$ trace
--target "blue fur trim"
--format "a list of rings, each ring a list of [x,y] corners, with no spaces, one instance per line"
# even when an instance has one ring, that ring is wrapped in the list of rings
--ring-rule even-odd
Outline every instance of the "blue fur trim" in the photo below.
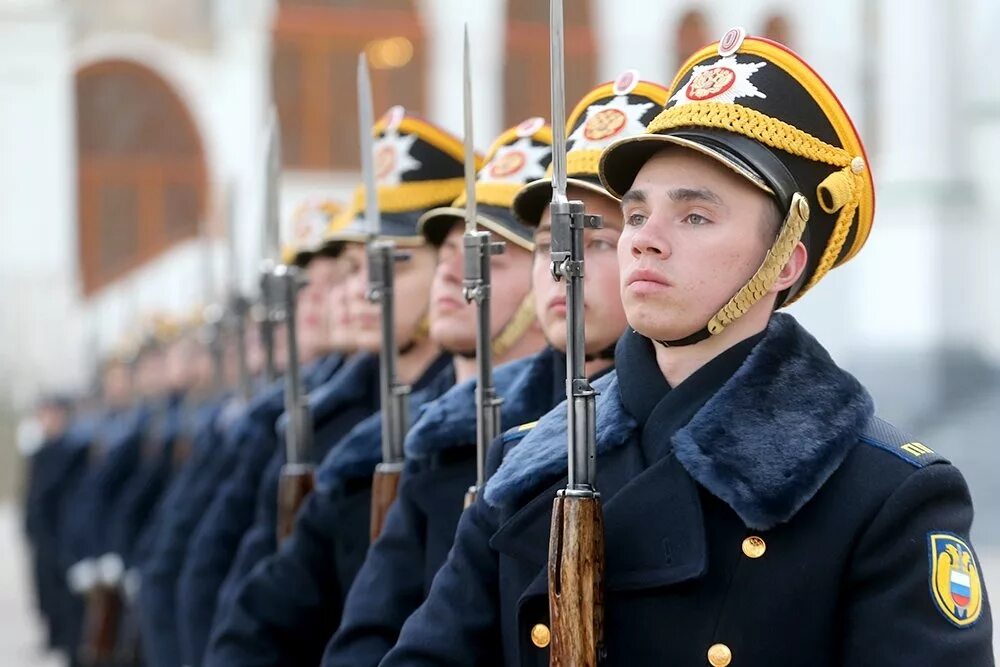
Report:
[[[476,444],[476,430],[475,379],[455,386],[438,399],[426,405],[419,419],[407,435],[405,445],[407,457],[422,458],[451,447]],[[553,351],[546,349],[538,354],[497,367],[494,373],[494,383],[497,393],[504,399],[500,409],[502,430],[533,420],[551,408],[554,366]]]
[[[750,528],[764,530],[788,520],[810,499],[842,462],[874,413],[873,400],[855,377],[836,366],[823,347],[788,314],[775,314],[764,337],[737,372],[672,439],[676,456],[691,476],[707,490],[727,503]],[[539,425],[510,452],[486,487],[485,500],[494,506],[509,505],[566,470],[566,424],[564,406],[559,406],[540,421]],[[616,376],[597,400],[598,454],[623,446],[638,428],[622,406]]]
[[[316,483],[319,488],[327,489],[347,480],[370,476],[374,471],[375,466],[382,460],[382,433],[381,424],[382,414],[380,410],[362,421],[332,448],[320,465],[316,473]],[[409,402],[410,426],[419,417],[425,404],[436,399],[454,385],[454,370],[450,363],[421,389],[412,393]]]
[[[566,453],[567,442],[566,413],[566,402],[564,401],[540,419],[521,441],[511,449],[496,472],[487,482],[484,498],[489,505],[496,507],[510,504],[537,487],[540,483],[564,472],[567,468]],[[638,428],[636,421],[622,408],[616,371],[609,373],[593,383],[593,388],[598,391],[596,425],[598,455],[622,446]]]

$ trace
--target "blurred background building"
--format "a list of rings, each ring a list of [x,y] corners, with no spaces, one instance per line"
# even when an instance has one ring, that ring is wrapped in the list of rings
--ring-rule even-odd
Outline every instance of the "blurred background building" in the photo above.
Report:
[[[372,65],[376,112],[399,103],[456,133],[461,131],[461,34],[468,21],[473,45],[476,142],[481,149],[503,128],[532,115],[548,116],[547,1],[532,0],[0,0],[0,341],[0,418],[7,452],[15,414],[43,389],[85,387],[95,359],[153,311],[182,312],[222,296],[230,280],[253,293],[262,235],[264,124],[273,99],[282,125],[284,172],[281,195],[284,218],[305,198],[319,195],[348,200],[358,177],[355,72],[358,52],[366,51]],[[836,2],[757,1],[567,0],[567,97],[571,104],[596,83],[633,67],[644,77],[666,83],[684,58],[734,25],[783,42],[803,54],[841,97],[865,137],[877,187],[876,221],[866,250],[792,309],[840,361],[870,386],[883,414],[962,466],[980,510],[975,533],[981,548],[1000,553],[1000,452],[1000,297],[1000,74],[988,59],[1000,30],[1000,4],[990,0],[843,0]]]

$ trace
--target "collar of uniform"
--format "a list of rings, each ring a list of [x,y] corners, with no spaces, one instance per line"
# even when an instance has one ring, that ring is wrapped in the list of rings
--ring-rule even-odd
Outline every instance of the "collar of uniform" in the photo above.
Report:
[[[327,381],[315,388],[310,394],[308,400],[314,431],[317,431],[341,410],[344,406],[358,403],[378,393],[378,376],[379,360],[377,354],[367,353],[360,353],[348,359],[340,358],[343,362]],[[289,416],[286,411],[280,418],[278,424],[278,434],[283,435],[287,427]]]
[[[788,314],[773,315],[764,337],[735,374],[672,439],[677,458],[694,480],[729,505],[749,528],[765,530],[788,520],[806,503],[837,468],[874,412],[872,399],[855,378],[835,365],[823,347]],[[509,453],[486,487],[485,500],[495,507],[516,503],[548,480],[565,472],[566,423],[564,411],[558,405]],[[597,407],[597,438],[599,455],[622,446],[633,436],[639,425],[623,408],[616,373],[593,385],[602,391]]]
[[[316,475],[316,486],[321,489],[330,489],[350,479],[370,476],[382,458],[381,439],[381,425],[382,415],[380,411],[363,420],[346,436],[333,446],[318,468]],[[409,399],[409,406],[411,422],[424,403],[435,400],[454,385],[454,371],[451,355],[440,355],[428,368],[413,386]]]
[[[336,353],[327,355],[316,360],[307,366],[304,370],[303,374],[305,387],[307,391],[311,391],[330,380],[340,369],[343,366],[345,359],[344,355]]]
[[[453,387],[437,400],[425,404],[413,428],[408,432],[405,443],[407,458],[423,458],[447,448],[476,443],[476,405],[475,398],[476,380],[474,379]],[[536,419],[556,405],[548,386],[554,371],[556,353],[549,347],[538,354],[497,367],[494,373],[494,383],[497,393],[503,400],[500,410],[501,420],[501,432]]]

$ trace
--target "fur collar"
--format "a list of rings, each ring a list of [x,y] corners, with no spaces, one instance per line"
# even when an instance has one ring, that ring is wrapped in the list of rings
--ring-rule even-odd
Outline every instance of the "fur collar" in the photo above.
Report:
[[[771,320],[765,336],[734,375],[671,440],[678,459],[693,479],[729,505],[750,528],[765,530],[790,519],[809,500],[842,462],[874,411],[872,399],[855,377],[836,366],[823,347],[789,315],[777,313]],[[557,406],[509,453],[486,487],[485,500],[494,507],[508,506],[519,501],[554,476],[564,474],[566,467],[566,435],[565,406]],[[616,374],[594,384],[601,392],[597,404],[597,438],[599,455],[622,446],[637,436],[638,425],[622,406]]]
[[[378,354],[361,353],[347,361],[324,383],[313,390],[307,395],[314,431],[318,431],[342,410],[345,406],[358,404],[368,399],[377,401],[379,364]],[[278,421],[276,430],[280,439],[284,441],[289,419],[287,412],[281,415]]]
[[[414,427],[408,432],[405,443],[407,458],[422,458],[451,447],[468,445],[476,443],[476,409],[475,400],[476,380],[474,379],[453,387],[438,399],[425,405]],[[504,399],[500,409],[501,419],[501,432],[536,419],[552,408],[555,402],[553,394],[555,359],[555,351],[549,347],[538,354],[497,367],[494,373],[494,383],[497,393]]]
[[[346,480],[370,476],[382,458],[382,431],[381,427],[382,413],[379,411],[360,422],[346,436],[333,446],[320,465],[316,473],[316,485],[322,489],[328,489]],[[436,399],[454,385],[454,369],[448,357],[441,357],[424,375],[430,379],[418,384],[419,388],[410,395],[409,412],[411,426],[425,403]]]

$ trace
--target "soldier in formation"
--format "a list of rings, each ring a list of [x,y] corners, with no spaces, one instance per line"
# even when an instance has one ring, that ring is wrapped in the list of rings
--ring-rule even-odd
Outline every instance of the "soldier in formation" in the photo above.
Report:
[[[991,613],[971,539],[972,506],[963,477],[944,457],[876,416],[871,396],[785,309],[862,250],[872,230],[875,186],[861,139],[830,87],[793,51],[735,28],[691,57],[665,87],[629,71],[591,91],[563,118],[561,31],[553,14],[553,126],[533,117],[501,133],[482,159],[471,146],[471,94],[466,70],[465,141],[396,106],[373,122],[363,65],[359,85],[363,179],[350,206],[310,202],[296,212],[291,241],[263,270],[259,305],[179,322],[160,320],[102,364],[100,400],[40,402],[41,445],[31,456],[26,528],[34,558],[37,599],[50,642],[78,666],[402,665],[992,665]],[[272,167],[268,224],[277,230],[277,170]]]

